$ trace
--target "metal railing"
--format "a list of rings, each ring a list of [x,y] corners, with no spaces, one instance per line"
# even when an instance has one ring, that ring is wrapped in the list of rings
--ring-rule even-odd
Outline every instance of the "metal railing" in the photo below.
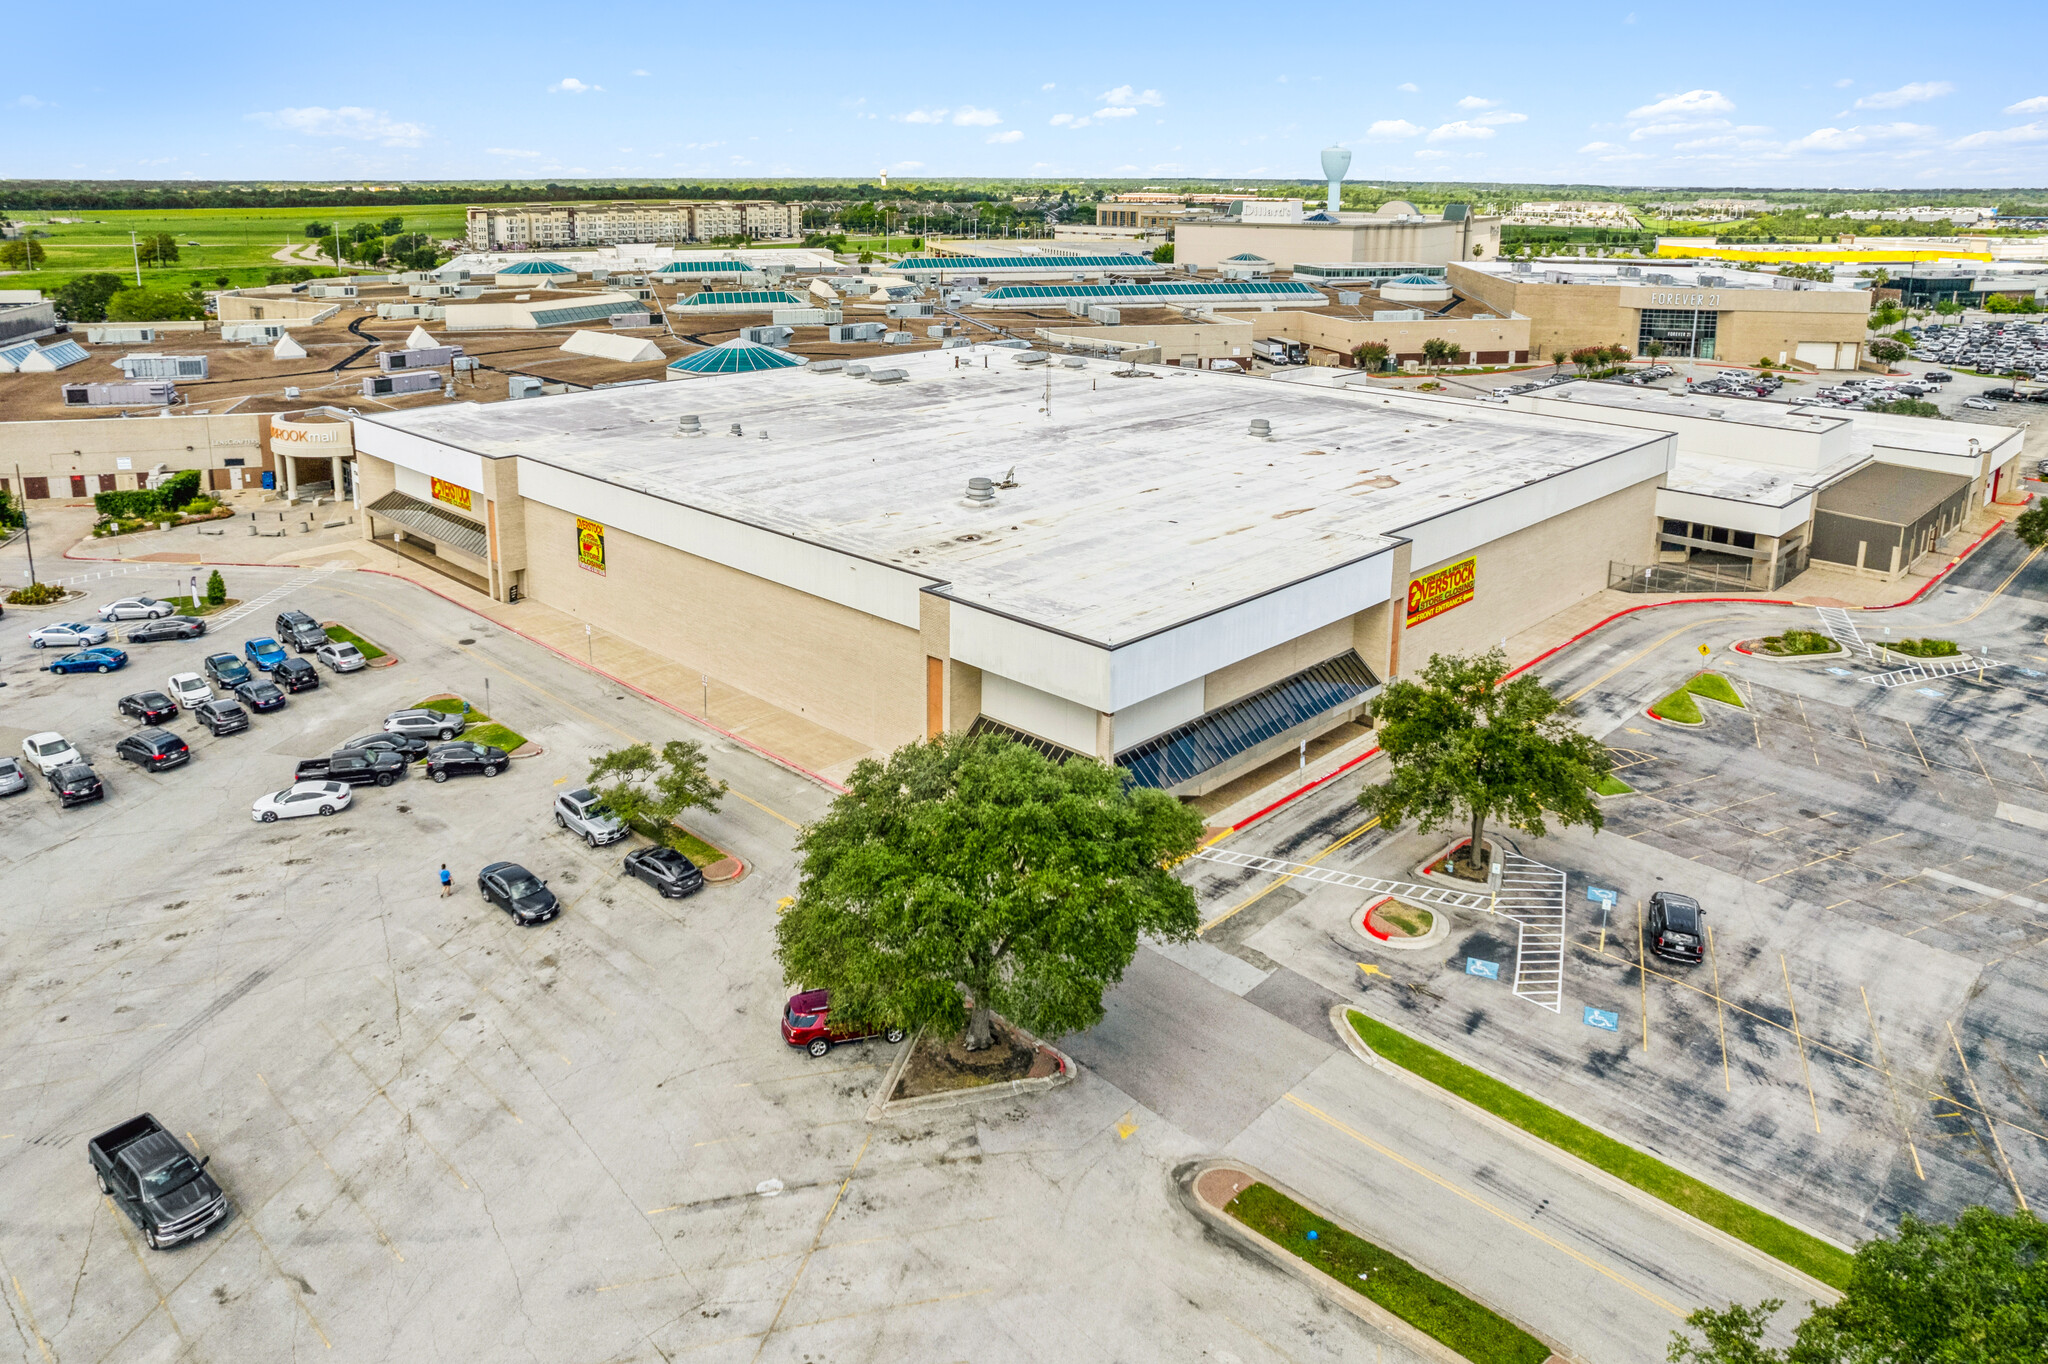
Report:
[[[1610,560],[1607,586],[1611,589],[1635,593],[1706,593],[1775,590],[1807,568],[1809,555],[1804,546],[1779,556],[1764,580],[1759,580],[1755,565],[1682,564],[1634,565]]]

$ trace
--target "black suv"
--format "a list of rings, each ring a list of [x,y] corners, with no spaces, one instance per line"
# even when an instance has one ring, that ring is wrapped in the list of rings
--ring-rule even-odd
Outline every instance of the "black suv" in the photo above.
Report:
[[[668,898],[680,898],[702,889],[704,882],[701,872],[687,856],[673,849],[658,846],[635,851],[624,858],[623,871],[642,880]]]
[[[291,693],[319,688],[320,682],[318,674],[312,663],[301,657],[289,657],[279,663],[271,670],[270,678],[273,683]]]
[[[1672,892],[1654,892],[1649,901],[1646,928],[1651,951],[1660,957],[1688,965],[1698,965],[1705,957],[1705,941],[1704,910],[1694,899]]]
[[[283,691],[266,678],[255,678],[234,688],[234,696],[253,711],[264,713],[282,709],[287,705],[288,699]]]
[[[236,702],[224,700],[214,700],[201,703],[193,709],[193,715],[215,735],[220,736],[246,730],[251,726],[248,713]]]
[[[153,728],[143,730],[122,739],[114,747],[118,757],[135,763],[150,771],[161,771],[184,764],[191,756],[188,745],[180,736],[162,729]]]
[[[278,639],[302,653],[309,652],[330,641],[324,630],[312,616],[302,611],[289,610],[279,614],[275,621],[275,633]]]
[[[120,714],[138,719],[145,724],[153,725],[175,717],[179,711],[176,703],[162,692],[148,691],[123,697],[118,703],[118,710]]]
[[[61,807],[68,808],[75,805],[103,799],[105,795],[104,787],[92,768],[83,762],[62,764],[47,774],[49,785],[58,796]]]
[[[429,775],[437,782],[444,782],[451,776],[479,772],[487,778],[494,777],[508,765],[508,757],[503,749],[467,741],[436,743],[428,752],[426,762]]]

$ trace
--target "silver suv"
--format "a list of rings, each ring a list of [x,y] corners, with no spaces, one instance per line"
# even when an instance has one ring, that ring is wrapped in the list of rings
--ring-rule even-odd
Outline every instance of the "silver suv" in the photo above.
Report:
[[[464,732],[468,722],[460,715],[430,709],[408,709],[390,713],[381,727],[387,733],[423,737],[431,736],[446,741]]]
[[[593,848],[619,841],[627,835],[628,828],[603,805],[600,797],[588,789],[579,789],[559,796],[555,803],[555,819],[559,826],[582,837]]]

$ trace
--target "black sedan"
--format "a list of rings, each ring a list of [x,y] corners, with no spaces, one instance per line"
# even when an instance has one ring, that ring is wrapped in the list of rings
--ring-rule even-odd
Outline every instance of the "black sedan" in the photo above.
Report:
[[[379,732],[354,738],[339,746],[337,750],[358,751],[385,749],[398,752],[409,762],[424,758],[432,745],[429,740],[417,736],[392,734]]]
[[[247,730],[250,724],[248,713],[236,701],[214,700],[201,703],[193,708],[193,715],[215,735],[219,736]]]
[[[501,862],[484,867],[478,878],[479,890],[487,900],[505,909],[515,921],[523,925],[539,924],[557,916],[560,911],[559,901],[542,880],[518,864]]]
[[[104,799],[105,793],[103,785],[92,768],[83,762],[61,764],[46,774],[51,788],[57,795],[63,808]]]
[[[160,691],[148,691],[124,696],[118,703],[118,713],[135,718],[148,725],[154,725],[176,717],[179,708],[172,699]]]
[[[130,643],[146,643],[185,640],[205,635],[207,626],[202,619],[184,616],[171,616],[149,621],[129,631],[125,639]]]
[[[285,693],[267,679],[258,678],[241,684],[234,689],[234,696],[251,710],[261,714],[283,709],[288,703]]]
[[[623,872],[643,881],[667,898],[681,898],[702,889],[704,880],[701,872],[687,856],[673,849],[665,847],[650,847],[632,852],[624,859]]]
[[[271,681],[291,693],[317,689],[320,684],[318,673],[310,661],[297,657],[290,657],[275,665],[270,674]]]
[[[180,736],[162,729],[150,728],[122,738],[115,746],[116,755],[122,759],[133,762],[149,771],[157,772],[182,765],[191,759],[190,748]]]
[[[434,744],[426,755],[427,771],[435,782],[444,782],[452,776],[480,773],[487,778],[496,776],[510,761],[502,748],[458,740]]]

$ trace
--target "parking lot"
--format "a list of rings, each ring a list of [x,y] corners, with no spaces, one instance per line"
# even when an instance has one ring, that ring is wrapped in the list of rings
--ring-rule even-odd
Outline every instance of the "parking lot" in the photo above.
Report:
[[[229,569],[229,586],[251,609],[190,643],[133,645],[124,671],[52,678],[21,644],[32,624],[81,614],[8,611],[0,637],[0,743],[52,729],[73,740],[106,776],[107,800],[65,811],[41,785],[0,801],[0,1022],[11,1061],[0,1081],[0,1277],[10,1307],[0,1357],[27,1360],[536,1358],[554,1361],[713,1359],[1347,1358],[1369,1337],[1303,1287],[1205,1239],[1169,1194],[1171,1167],[1196,1153],[1113,1086],[1085,1076],[1048,1104],[997,1104],[871,1127],[863,1116],[894,1050],[880,1040],[837,1048],[819,1061],[784,1046],[776,1028],[786,989],[770,956],[776,903],[794,889],[792,833],[826,807],[830,793],[411,585],[368,574]],[[287,605],[348,626],[398,656],[397,665],[334,676],[241,733],[216,738],[180,717],[194,760],[160,775],[111,761],[118,699],[262,633]],[[550,802],[605,748],[698,737],[733,794],[692,828],[748,862],[745,878],[675,902],[617,874],[625,845],[593,850],[553,827]],[[250,801],[394,709],[443,691],[481,698],[488,678],[494,715],[543,748],[498,777],[366,787],[336,816],[254,824]],[[234,1209],[206,1239],[156,1253],[96,1189],[84,1149],[92,1134],[148,1110],[212,1163]],[[565,906],[557,921],[520,929],[476,892],[477,869],[509,857],[547,878]],[[105,596],[171,589],[135,573]],[[435,874],[447,862],[456,894],[442,900]]]
[[[1787,609],[1698,604],[1647,612],[1545,666],[1610,746],[1636,794],[1605,801],[1606,829],[1511,837],[1525,854],[1567,872],[1568,943],[1561,1013],[1510,997],[1517,931],[1500,917],[1455,914],[1452,938],[1431,953],[1380,952],[1345,921],[1360,893],[1310,881],[1213,870],[1196,872],[1211,942],[1261,966],[1282,965],[1361,1000],[1363,1007],[1717,1184],[1848,1244],[1894,1225],[1903,1211],[1945,1218],[1971,1203],[2039,1206],[2048,1191],[2048,1003],[2040,966],[2048,940],[2048,786],[2047,571],[2003,543],[1998,554],[1909,611],[1862,617],[1867,636],[1936,634],[1987,647],[2003,667],[1884,690],[1861,679],[1878,667],[1846,659],[1768,663],[1727,652],[1734,640],[1799,623]],[[1224,845],[1376,877],[1404,877],[1453,837],[1371,828],[1347,802],[1355,781]],[[1639,907],[1659,888],[1693,894],[1707,907],[1712,951],[1696,968],[1645,955]],[[1695,670],[1703,642],[1750,703],[1742,710],[1713,706],[1701,732],[1655,723],[1642,711]],[[1466,972],[1473,959],[1499,964],[1499,981]],[[1379,968],[1362,994],[1354,981],[1359,961]],[[1617,892],[1611,916],[1587,891]],[[1602,1010],[1611,1028],[1588,1024],[1586,1008]]]

